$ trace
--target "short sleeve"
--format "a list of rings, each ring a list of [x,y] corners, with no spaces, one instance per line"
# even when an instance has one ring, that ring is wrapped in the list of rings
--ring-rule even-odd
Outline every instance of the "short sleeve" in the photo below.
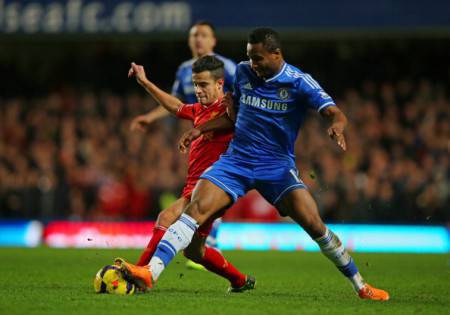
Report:
[[[233,77],[233,96],[234,106],[236,110],[237,110],[239,106],[239,102],[241,95],[241,93],[239,87],[238,69],[237,68]]]
[[[232,61],[227,59],[224,63],[225,77],[224,88],[224,92],[230,91],[233,92],[234,88],[234,78],[236,71],[236,64]]]
[[[193,121],[195,117],[195,108],[194,104],[185,104],[181,105],[176,113],[176,116],[180,118],[191,120]]]
[[[329,106],[336,106],[334,101],[321,87],[309,74],[303,74],[300,78],[298,89],[299,94],[303,96],[309,108],[310,108],[319,112],[323,109]]]

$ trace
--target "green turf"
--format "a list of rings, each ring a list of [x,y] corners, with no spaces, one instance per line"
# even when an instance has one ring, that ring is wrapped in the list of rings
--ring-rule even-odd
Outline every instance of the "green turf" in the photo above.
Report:
[[[254,274],[258,280],[256,290],[240,294],[226,294],[227,282],[208,272],[185,270],[183,257],[177,257],[161,277],[156,287],[150,293],[132,296],[98,295],[93,293],[92,280],[97,270],[104,265],[109,264],[114,256],[121,256],[135,260],[140,252],[133,250],[87,250],[39,248],[35,249],[0,249],[0,265],[2,273],[2,283],[0,287],[0,314],[133,314],[214,314],[353,314],[450,314],[450,261],[448,255],[366,254],[353,254],[362,273],[370,283],[390,291],[392,299],[388,302],[361,301],[357,298],[347,282],[328,260],[319,253],[287,252],[225,252],[226,257],[244,272]]]

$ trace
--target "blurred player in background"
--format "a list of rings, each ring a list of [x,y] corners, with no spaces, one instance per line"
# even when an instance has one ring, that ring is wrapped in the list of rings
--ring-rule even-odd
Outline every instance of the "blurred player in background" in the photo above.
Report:
[[[189,204],[178,221],[171,226],[163,238],[147,268],[134,266],[126,263],[121,265],[136,277],[144,279],[148,282],[155,281],[173,258],[176,252],[189,246],[197,228],[225,209],[251,189],[255,188],[272,204],[276,206],[281,215],[290,217],[303,228],[318,245],[325,256],[329,258],[350,282],[360,298],[375,300],[389,300],[389,295],[386,291],[374,288],[364,282],[354,261],[335,234],[322,222],[316,203],[299,177],[295,161],[294,144],[299,130],[307,114],[308,109],[312,109],[320,113],[330,124],[328,134],[342,149],[346,150],[344,132],[347,122],[345,115],[340,111],[333,100],[310,75],[285,62],[281,50],[281,43],[278,33],[269,28],[259,28],[250,32],[246,51],[250,61],[239,63],[235,77],[234,103],[238,108],[236,125],[227,114],[210,121],[186,133],[179,142],[182,149],[203,134],[213,131],[236,127],[234,137],[226,153],[201,175]]]
[[[128,76],[135,76],[138,83],[146,89],[166,110],[180,118],[191,120],[195,127],[213,118],[225,114],[227,108],[222,105],[224,77],[224,63],[215,56],[203,56],[195,61],[192,66],[192,77],[198,102],[191,104],[186,104],[177,98],[163,91],[148,80],[143,67],[132,63]],[[201,174],[217,160],[221,154],[225,152],[232,137],[232,130],[213,132],[205,134],[194,142],[189,153],[189,164],[187,180],[181,198],[176,201],[168,208],[163,210],[158,217],[157,227],[148,246],[139,260],[138,265],[146,265],[155,252],[156,247],[166,232],[168,227],[180,217],[184,208],[189,202],[194,188]],[[253,288],[255,284],[254,278],[240,273],[235,267],[228,263],[219,251],[209,246],[205,246],[206,240],[213,226],[214,218],[211,218],[198,229],[192,243],[184,252],[186,257],[230,281],[232,291],[242,291]],[[163,241],[160,246],[168,246],[167,249],[172,251],[171,245]]]
[[[236,64],[231,60],[217,54],[215,54],[213,50],[216,44],[215,29],[211,23],[204,21],[199,21],[190,28],[188,42],[192,55],[192,59],[183,62],[179,67],[176,74],[176,78],[172,88],[172,94],[186,104],[192,104],[198,102],[192,80],[192,64],[199,58],[208,55],[214,55],[224,63],[224,92],[232,90],[233,80],[236,68]],[[146,127],[155,121],[169,115],[169,113],[164,106],[160,106],[144,115],[137,116],[131,123],[131,129],[144,131]],[[169,216],[168,212],[170,208],[165,210],[165,213],[159,216],[154,229],[154,234],[158,236],[165,231],[164,226],[168,226],[173,222],[167,223],[171,220],[165,220],[163,216]],[[217,219],[214,224],[207,241],[208,245],[213,247],[217,247],[217,234],[221,219]],[[146,265],[149,261],[151,255],[144,252],[137,265]],[[147,251],[151,254],[158,243],[151,239],[147,247]],[[202,269],[199,265],[188,261],[187,266],[196,269]],[[171,215],[171,219],[179,215]]]

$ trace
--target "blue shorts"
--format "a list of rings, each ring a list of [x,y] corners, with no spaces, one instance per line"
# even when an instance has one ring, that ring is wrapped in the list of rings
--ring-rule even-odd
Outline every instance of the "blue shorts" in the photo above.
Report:
[[[298,171],[295,166],[294,162],[288,163],[285,161],[274,160],[273,162],[262,161],[257,163],[247,161],[232,155],[223,154],[218,161],[217,161],[200,176],[200,178],[206,179],[218,186],[232,197],[234,202],[248,191],[255,188],[268,202],[274,205],[281,200],[284,195],[293,190],[298,189],[306,189],[305,185],[298,176]]]

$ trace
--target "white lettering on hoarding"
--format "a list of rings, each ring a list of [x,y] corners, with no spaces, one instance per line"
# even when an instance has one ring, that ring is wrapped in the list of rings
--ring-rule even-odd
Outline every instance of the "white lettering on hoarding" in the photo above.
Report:
[[[48,33],[75,32],[87,32],[91,33],[102,32],[118,32],[122,33],[133,32],[149,32],[157,30],[185,30],[191,23],[191,6],[183,1],[156,3],[149,1],[121,1],[116,4],[100,1],[69,0],[65,2],[41,2],[35,1],[24,4],[17,1],[0,0],[0,33],[14,33],[18,32],[31,33],[41,32]]]

